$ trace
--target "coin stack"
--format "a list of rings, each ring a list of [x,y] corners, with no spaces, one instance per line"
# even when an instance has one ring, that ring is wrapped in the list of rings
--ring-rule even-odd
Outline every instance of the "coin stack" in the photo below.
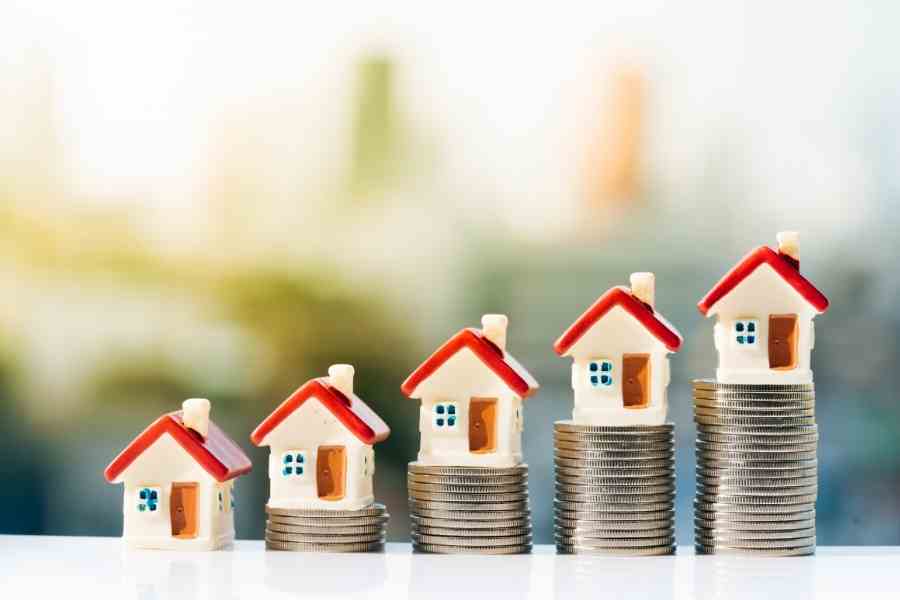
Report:
[[[672,424],[653,426],[596,426],[575,424],[571,421],[561,421],[554,424],[555,472],[554,531],[558,553],[640,556],[673,554],[675,550],[674,523],[674,444]]]
[[[414,462],[408,466],[408,488],[410,513],[412,525],[411,534],[414,550],[420,552],[450,554],[515,554],[530,553],[532,546],[532,529],[527,487],[528,467],[524,465],[506,468],[420,465]]]
[[[268,518],[266,525],[265,540],[267,549],[274,550],[309,552],[373,552],[383,550],[385,541],[385,529],[389,516],[384,505],[377,503],[365,508],[356,510],[304,509],[293,509],[266,507]]]
[[[723,384],[708,380],[694,381],[695,420],[698,431],[696,445],[697,473],[697,492],[695,502],[695,545],[697,553],[725,553],[779,555],[806,555],[815,553],[815,506],[817,494],[817,426],[815,422],[815,395],[813,384],[773,385]]]

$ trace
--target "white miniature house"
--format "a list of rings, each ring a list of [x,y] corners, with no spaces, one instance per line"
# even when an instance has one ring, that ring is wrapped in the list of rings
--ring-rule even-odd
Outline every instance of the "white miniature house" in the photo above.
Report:
[[[719,359],[716,377],[719,382],[739,384],[788,384],[811,383],[813,379],[810,361],[815,339],[813,317],[828,310],[828,299],[800,273],[799,240],[796,232],[778,233],[778,250],[763,246],[752,251],[721,279],[698,304],[699,311],[707,317],[716,316],[717,322],[714,328],[714,340]]]
[[[488,466],[493,467],[513,466],[522,463],[521,437],[523,429],[522,402],[539,388],[537,382],[506,350],[507,317],[503,315],[485,315],[482,320],[483,330],[467,328],[460,331],[437,350],[408,377],[400,389],[410,398],[421,400],[419,425],[421,440],[417,462],[428,465]]]
[[[373,504],[374,444],[388,438],[391,429],[353,391],[354,368],[349,365],[332,365],[327,378],[312,379],[299,388],[256,428],[251,435],[251,441],[258,446],[269,446],[270,508],[284,508],[354,510]]]
[[[234,540],[234,478],[250,471],[251,462],[238,445],[209,420],[210,404],[207,399],[191,399],[184,402],[183,410],[161,416],[128,445],[108,466],[104,474],[109,483],[124,483],[124,514],[123,537],[129,545],[141,548],[211,550],[227,545]]]
[[[572,324],[553,345],[558,355],[573,358],[571,382],[574,393],[573,421],[577,424],[619,426],[664,424],[667,413],[667,388],[670,378],[668,354],[678,351],[682,342],[681,334],[654,309],[654,277],[652,273],[636,273],[631,275],[631,288],[615,287],[607,291]]]

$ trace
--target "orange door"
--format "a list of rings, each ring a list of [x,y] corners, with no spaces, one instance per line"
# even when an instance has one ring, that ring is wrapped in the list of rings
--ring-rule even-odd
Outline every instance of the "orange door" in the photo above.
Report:
[[[198,529],[197,524],[198,513],[197,509],[198,499],[198,483],[173,483],[170,502],[170,513],[172,536],[178,538],[187,539],[196,537]]]
[[[317,454],[317,467],[316,476],[318,497],[323,500],[336,501],[342,499],[345,495],[346,463],[345,446],[319,446]]]
[[[497,398],[478,398],[472,397],[469,403],[469,450],[473,453],[491,453],[496,451],[497,427]]]
[[[625,354],[623,358],[623,380],[622,384],[623,404],[625,408],[643,408],[649,405],[650,399],[650,357],[646,354]]]
[[[796,368],[797,364],[798,324],[797,314],[787,314],[785,315],[770,315],[769,320],[768,345],[770,369],[788,370]]]

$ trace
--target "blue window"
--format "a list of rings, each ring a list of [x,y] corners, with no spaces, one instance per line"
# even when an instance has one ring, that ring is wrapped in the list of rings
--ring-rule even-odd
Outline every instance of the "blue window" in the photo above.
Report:
[[[140,512],[156,512],[158,508],[160,489],[155,487],[146,487],[140,489],[138,493],[138,499],[137,510]]]
[[[758,320],[754,319],[737,319],[734,324],[734,338],[737,345],[742,346],[756,346],[758,343]]]
[[[588,362],[588,376],[590,385],[595,388],[604,387],[610,387],[613,383],[613,378],[612,374],[613,368],[613,363],[609,360],[602,359]]]
[[[456,403],[450,402],[442,402],[435,404],[433,410],[433,424],[435,429],[454,429],[457,427],[458,415],[458,411]]]
[[[294,451],[285,452],[282,456],[282,468],[281,472],[284,477],[301,477],[305,475],[306,455],[305,451],[292,450]]]

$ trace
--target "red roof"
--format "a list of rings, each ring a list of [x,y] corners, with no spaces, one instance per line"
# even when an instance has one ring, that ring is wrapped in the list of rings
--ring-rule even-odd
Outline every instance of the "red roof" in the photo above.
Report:
[[[167,433],[214,478],[220,482],[224,482],[251,471],[251,462],[238,445],[210,420],[208,434],[205,440],[201,435],[183,425],[181,410],[161,416],[139,435],[109,464],[104,473],[106,480],[114,483],[124,470],[161,436]]]
[[[592,327],[615,306],[620,306],[633,317],[672,352],[677,352],[683,341],[679,332],[662,316],[645,303],[633,296],[629,288],[622,286],[618,286],[610,289],[606,292],[560,336],[553,346],[558,355],[563,355]]]
[[[309,398],[314,396],[352,433],[362,442],[369,445],[385,440],[390,434],[390,428],[373,410],[354,394],[347,396],[330,384],[327,378],[316,378],[307,382],[291,395],[252,432],[250,439],[257,446],[261,445],[266,436],[305,402]]]
[[[828,307],[829,303],[826,297],[809,281],[801,275],[795,262],[788,258],[781,255],[767,246],[761,246],[750,252],[715,285],[697,305],[702,314],[706,315],[718,301],[728,294],[757,268],[763,264],[767,264],[820,313],[824,313]]]
[[[405,395],[412,396],[418,386],[435,372],[448,360],[464,347],[468,348],[513,391],[522,398],[528,397],[538,389],[539,385],[532,375],[520,365],[516,359],[487,339],[479,329],[467,328],[460,331],[440,347],[403,382],[401,389]]]

